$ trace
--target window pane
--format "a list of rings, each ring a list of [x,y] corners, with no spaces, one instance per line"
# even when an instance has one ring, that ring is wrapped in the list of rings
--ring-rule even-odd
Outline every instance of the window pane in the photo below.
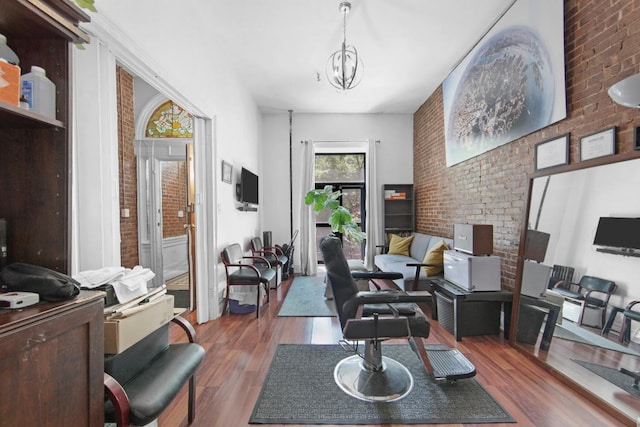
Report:
[[[346,208],[352,215],[355,220],[359,223],[361,222],[361,189],[357,188],[349,188],[345,189],[342,189],[342,206]]]
[[[323,237],[329,234],[331,234],[331,228],[329,227],[316,226],[316,239],[317,257],[318,263],[324,263],[323,256],[322,252],[320,248],[320,242]]]
[[[346,259],[355,259],[362,260],[363,256],[363,246],[361,243],[349,241],[347,239],[343,239],[343,249]],[[327,235],[331,234],[331,227],[316,226],[316,243],[318,262],[320,263],[324,263],[322,252],[320,248],[320,242],[323,237]]]
[[[316,154],[315,159],[316,163],[315,168],[315,181],[327,183],[342,182],[364,182],[365,158],[365,154]]]

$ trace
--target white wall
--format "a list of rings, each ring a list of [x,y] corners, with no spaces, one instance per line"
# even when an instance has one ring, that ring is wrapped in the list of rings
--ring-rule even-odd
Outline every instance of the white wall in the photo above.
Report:
[[[378,183],[413,183],[413,115],[409,114],[298,114],[294,112],[292,116],[292,167],[294,203],[293,208],[293,230],[299,229],[300,207],[304,205],[300,198],[302,193],[309,190],[300,188],[302,146],[301,141],[365,141],[371,139],[381,141],[378,145]],[[266,113],[262,116],[260,184],[261,188],[261,230],[269,230],[273,232],[274,244],[284,244],[290,239],[289,156],[289,112],[282,113]],[[295,265],[300,266],[296,257]]]
[[[209,177],[210,192],[196,188],[197,202],[213,211],[204,235],[200,240],[207,251],[196,262],[216,266],[211,273],[214,277],[207,282],[209,297],[214,305],[224,285],[224,270],[219,264],[221,249],[229,243],[239,242],[246,248],[250,238],[260,230],[258,213],[239,213],[235,207],[235,186],[220,182],[220,163],[223,159],[233,164],[235,177],[242,165],[256,171],[259,166],[259,140],[261,117],[255,102],[226,66],[223,53],[212,46],[204,55],[166,54],[170,52],[185,53],[185,40],[198,38],[198,25],[193,26],[193,34],[182,34],[178,37],[158,37],[156,20],[145,18],[146,8],[133,2],[125,8],[105,1],[86,29],[98,35],[86,49],[74,52],[77,78],[74,82],[75,100],[75,127],[77,154],[73,169],[75,206],[73,217],[73,271],[119,265],[119,220],[117,170],[117,141],[115,69],[116,61],[135,76],[137,71],[146,71],[145,80],[156,90],[179,103],[197,116],[214,120],[212,154],[195,174]],[[216,317],[219,310],[209,307],[210,318]],[[201,234],[204,226],[195,231]],[[96,51],[97,46],[103,46],[102,50]],[[179,18],[172,12],[172,19]]]

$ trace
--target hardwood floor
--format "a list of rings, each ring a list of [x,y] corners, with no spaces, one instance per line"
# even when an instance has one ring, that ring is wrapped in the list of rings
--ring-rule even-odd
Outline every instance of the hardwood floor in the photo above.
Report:
[[[205,347],[207,354],[197,374],[196,418],[192,426],[223,427],[246,426],[270,365],[271,359],[278,344],[283,343],[310,344],[334,344],[342,337],[337,318],[278,317],[277,314],[292,280],[288,279],[276,290],[271,290],[271,299],[257,319],[254,314],[242,315],[226,315],[202,325],[195,325],[195,313],[185,315],[195,326],[199,343]],[[499,335],[492,336],[464,337],[461,342],[455,342],[451,334],[440,327],[437,322],[432,322],[432,332],[427,343],[441,343],[457,348],[475,364],[478,372],[476,378],[517,421],[520,426],[620,426],[625,424],[609,415],[514,349]],[[160,427],[187,426],[187,394],[185,388],[157,422]],[[173,341],[183,341],[180,331],[172,326],[171,337]],[[493,426],[511,426],[515,424],[489,424]]]

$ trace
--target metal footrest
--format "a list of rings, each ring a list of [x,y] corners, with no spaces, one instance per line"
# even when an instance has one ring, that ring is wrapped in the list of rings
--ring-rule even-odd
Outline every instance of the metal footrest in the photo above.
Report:
[[[427,349],[427,355],[433,369],[433,374],[436,380],[445,380],[449,381],[473,377],[476,373],[476,368],[465,356],[456,349]]]

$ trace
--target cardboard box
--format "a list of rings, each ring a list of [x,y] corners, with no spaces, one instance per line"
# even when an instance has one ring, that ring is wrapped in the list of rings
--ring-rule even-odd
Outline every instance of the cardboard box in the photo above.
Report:
[[[121,352],[171,320],[174,315],[174,299],[173,295],[164,295],[164,296],[152,302],[137,306],[131,311],[129,315],[126,314],[122,317],[105,320],[104,325],[104,354],[116,354]]]
[[[0,101],[15,106],[19,106],[20,92],[20,68],[16,66],[0,60]]]

